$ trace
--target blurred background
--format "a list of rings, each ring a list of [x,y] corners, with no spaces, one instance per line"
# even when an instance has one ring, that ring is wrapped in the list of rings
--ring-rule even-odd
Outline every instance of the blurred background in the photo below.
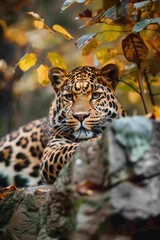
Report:
[[[30,16],[26,14],[26,12],[33,11],[39,14],[43,18],[45,19],[45,23],[50,26],[54,24],[59,24],[66,28],[76,39],[78,36],[78,30],[79,26],[77,21],[75,21],[77,5],[62,13],[60,13],[63,0],[55,1],[57,0],[11,0],[4,0],[0,2],[0,137],[21,125],[31,120],[42,117],[48,114],[50,104],[54,97],[54,93],[51,86],[44,87],[39,84],[37,80],[36,66],[24,73],[18,68],[16,68],[15,75],[13,72],[16,64],[23,55],[30,52],[36,53],[41,62],[43,60],[49,51],[55,51],[63,56],[64,60],[69,68],[71,69],[83,64],[92,64],[92,57],[88,59],[81,56],[81,52],[76,49],[74,44],[74,40],[68,41],[62,36],[58,34],[53,34],[43,30],[35,29],[33,22],[34,19]]]
[[[36,65],[24,73],[15,65],[24,54],[32,52],[38,56],[38,65],[48,60],[46,60],[47,53],[54,50],[62,56],[69,70],[70,70],[78,66],[89,65],[101,67],[103,65],[103,61],[97,61],[94,53],[87,56],[82,56],[82,51],[75,48],[75,41],[84,34],[90,33],[89,32],[88,28],[80,28],[84,20],[80,21],[75,20],[79,12],[83,12],[85,8],[83,4],[75,4],[60,14],[64,0],[4,0],[0,2],[0,137],[21,125],[29,121],[46,116],[48,113],[51,102],[54,97],[54,93],[50,85],[44,87],[39,84],[37,80]],[[122,104],[129,115],[138,114],[144,114],[144,110],[140,98],[138,94],[129,88],[126,85],[120,84],[117,94]],[[64,27],[70,32],[74,39],[69,41],[65,39],[62,35],[55,33],[51,33],[44,29],[36,29],[33,23],[33,17],[27,14],[30,10],[40,15],[48,26],[52,26],[54,24],[58,24]],[[95,8],[100,8],[100,2],[98,1],[93,3]],[[116,39],[115,46],[119,48],[121,41]],[[123,72],[123,63],[121,66],[121,72]],[[94,25],[91,29],[92,31],[95,27]],[[121,61],[121,59],[116,61]]]

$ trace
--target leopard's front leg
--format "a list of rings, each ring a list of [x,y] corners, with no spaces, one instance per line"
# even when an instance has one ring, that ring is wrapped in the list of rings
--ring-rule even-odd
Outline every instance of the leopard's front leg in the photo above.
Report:
[[[59,137],[54,137],[48,141],[48,143],[44,151],[41,164],[41,171],[42,177],[45,182],[49,184],[53,183],[59,174],[60,171],[63,167],[70,159],[79,144],[80,143],[74,143],[67,139]]]

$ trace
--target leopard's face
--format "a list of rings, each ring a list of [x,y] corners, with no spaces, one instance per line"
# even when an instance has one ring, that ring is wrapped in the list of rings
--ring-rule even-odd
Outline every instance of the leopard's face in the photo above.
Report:
[[[56,68],[52,68],[49,76],[55,89],[57,93],[56,98],[56,105],[54,108],[52,123],[55,135],[61,135],[68,136],[73,139],[79,141],[77,140],[89,139],[97,136],[101,134],[105,125],[110,122],[119,117],[119,103],[115,95],[114,91],[116,84],[118,71],[116,66],[111,65],[107,65],[106,67],[100,70],[95,68],[86,66],[78,68],[72,71],[67,74],[62,70]]]

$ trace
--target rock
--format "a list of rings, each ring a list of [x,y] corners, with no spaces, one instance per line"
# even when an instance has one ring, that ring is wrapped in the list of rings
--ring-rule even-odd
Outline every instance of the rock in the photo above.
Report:
[[[141,117],[132,117],[118,120],[109,128],[104,133],[102,139],[97,142],[93,142],[83,143],[76,152],[72,159],[62,170],[60,175],[53,186],[49,186],[50,191],[42,186],[40,190],[31,189],[11,192],[8,196],[4,197],[0,201],[0,239],[12,239],[65,240],[138,240],[144,239],[148,240],[152,239],[156,240],[160,240],[160,165],[160,122],[151,120]]]

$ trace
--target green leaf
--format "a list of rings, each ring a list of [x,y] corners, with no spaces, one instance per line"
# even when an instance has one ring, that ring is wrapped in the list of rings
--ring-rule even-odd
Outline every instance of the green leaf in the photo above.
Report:
[[[149,25],[150,24],[159,24],[160,26],[160,18],[155,18],[153,19],[146,19],[139,22],[132,28],[132,31],[137,33],[138,32],[139,32]]]
[[[77,3],[82,3],[86,2],[86,0],[76,0]]]
[[[151,23],[156,23],[160,25],[160,17],[158,18],[150,19],[151,21]]]
[[[85,46],[87,44],[94,38],[96,37],[97,33],[91,33],[84,35],[77,40],[75,44],[78,49]]]
[[[147,4],[151,2],[152,1],[144,1],[136,3],[133,4],[134,6],[137,10],[141,8],[146,6]]]
[[[139,32],[145,28],[146,26],[150,24],[150,19],[147,19],[143,20],[139,22],[132,28],[132,32]]]

